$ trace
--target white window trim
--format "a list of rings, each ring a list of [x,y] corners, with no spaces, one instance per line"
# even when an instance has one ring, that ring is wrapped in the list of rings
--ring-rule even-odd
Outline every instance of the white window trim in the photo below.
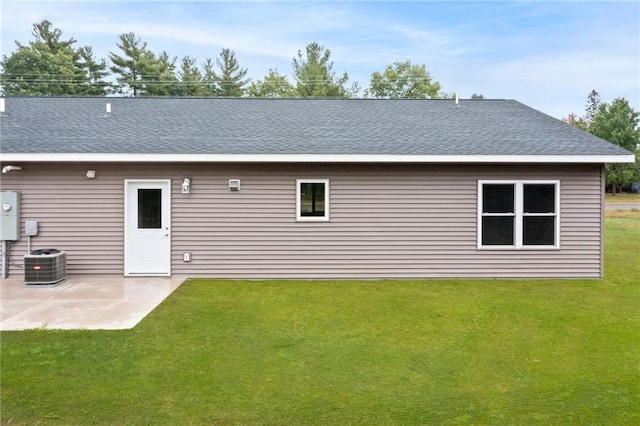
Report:
[[[477,192],[477,248],[483,250],[555,250],[560,249],[560,180],[479,180]],[[501,246],[497,245],[482,245],[482,220],[483,216],[491,216],[492,214],[483,214],[482,210],[483,188],[485,184],[514,184],[515,210],[511,215],[515,216],[514,231],[514,245]],[[526,214],[523,212],[524,204],[523,200],[525,184],[551,184],[555,185],[555,214]],[[556,218],[555,223],[555,245],[523,245],[523,216],[553,216]],[[494,216],[507,216],[510,214],[505,213],[493,214]]]
[[[330,190],[329,179],[320,179],[311,178],[307,179],[296,179],[296,220],[302,222],[327,222],[330,218],[329,201],[330,197],[329,194]],[[301,216],[301,185],[307,183],[323,183],[325,186],[324,202],[325,210],[325,216]]]

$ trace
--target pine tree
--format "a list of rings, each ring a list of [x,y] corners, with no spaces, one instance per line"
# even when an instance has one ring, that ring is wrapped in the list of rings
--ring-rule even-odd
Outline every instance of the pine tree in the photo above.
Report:
[[[41,22],[34,24],[32,33],[35,39],[26,45],[16,41],[18,49],[8,56],[4,55],[1,62],[2,70],[0,77],[0,83],[4,95],[105,95],[109,85],[104,80],[107,74],[105,61],[96,61],[89,48],[73,48],[77,41],[73,38],[62,40],[62,30],[53,27],[52,23],[46,19]]]
[[[250,81],[250,79],[246,79],[247,69],[241,68],[235,56],[235,53],[229,49],[223,49],[216,61],[216,68],[209,58],[204,65],[204,79],[211,93],[217,96],[236,97],[244,96],[246,90],[245,87]],[[219,70],[217,73],[215,68]]]
[[[182,96],[202,96],[206,95],[206,89],[204,85],[202,74],[196,65],[196,59],[186,56],[182,59],[180,70],[176,73],[179,81],[178,85],[179,95]]]
[[[79,53],[81,60],[79,64],[86,74],[89,80],[84,84],[87,86],[86,93],[88,95],[103,95],[110,90],[110,84],[104,80],[109,74],[107,70],[106,62],[104,59],[98,60],[94,57],[91,47],[86,46],[79,49]]]
[[[348,90],[345,85],[349,79],[349,75],[345,72],[338,78],[333,71],[333,63],[330,59],[331,51],[322,46],[314,42],[306,46],[305,51],[298,51],[297,58],[293,57],[293,67],[298,95],[302,97],[348,97],[355,96],[358,90],[357,83]]]
[[[117,79],[118,84],[117,89],[120,94],[131,94],[135,97],[147,94],[149,90],[145,81],[154,84],[154,77],[161,72],[161,68],[156,57],[147,47],[147,43],[143,41],[132,32],[119,35],[120,41],[117,46],[122,52],[121,56],[110,51],[109,58],[113,64],[110,69],[114,73],[120,75]]]

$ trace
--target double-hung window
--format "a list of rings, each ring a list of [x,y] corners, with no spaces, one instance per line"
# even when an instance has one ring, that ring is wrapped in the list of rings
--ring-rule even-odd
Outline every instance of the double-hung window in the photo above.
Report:
[[[296,217],[298,221],[329,221],[329,179],[297,179],[296,210]]]
[[[559,181],[479,181],[478,194],[478,247],[499,249],[510,248],[529,248],[550,249],[559,248]]]

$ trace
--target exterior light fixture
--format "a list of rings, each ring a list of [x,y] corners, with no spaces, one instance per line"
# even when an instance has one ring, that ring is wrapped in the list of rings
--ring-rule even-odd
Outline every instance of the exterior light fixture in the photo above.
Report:
[[[96,171],[94,170],[88,170],[86,173],[86,178],[89,179],[95,179],[96,177]]]
[[[192,178],[188,177],[185,177],[182,184],[182,191],[180,191],[184,194],[188,194],[190,193],[191,185]]]
[[[2,168],[2,173],[4,174],[8,173],[12,171],[18,171],[22,170],[22,166],[8,165]]]

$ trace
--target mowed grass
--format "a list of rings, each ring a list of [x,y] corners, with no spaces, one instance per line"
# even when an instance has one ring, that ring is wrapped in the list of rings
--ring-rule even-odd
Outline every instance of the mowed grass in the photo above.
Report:
[[[640,425],[640,212],[612,212],[606,220],[606,275],[604,280],[413,280],[361,281],[257,281],[189,280],[136,328],[123,331],[46,331],[2,332],[2,424],[172,424],[333,424],[541,424],[577,424]]]

